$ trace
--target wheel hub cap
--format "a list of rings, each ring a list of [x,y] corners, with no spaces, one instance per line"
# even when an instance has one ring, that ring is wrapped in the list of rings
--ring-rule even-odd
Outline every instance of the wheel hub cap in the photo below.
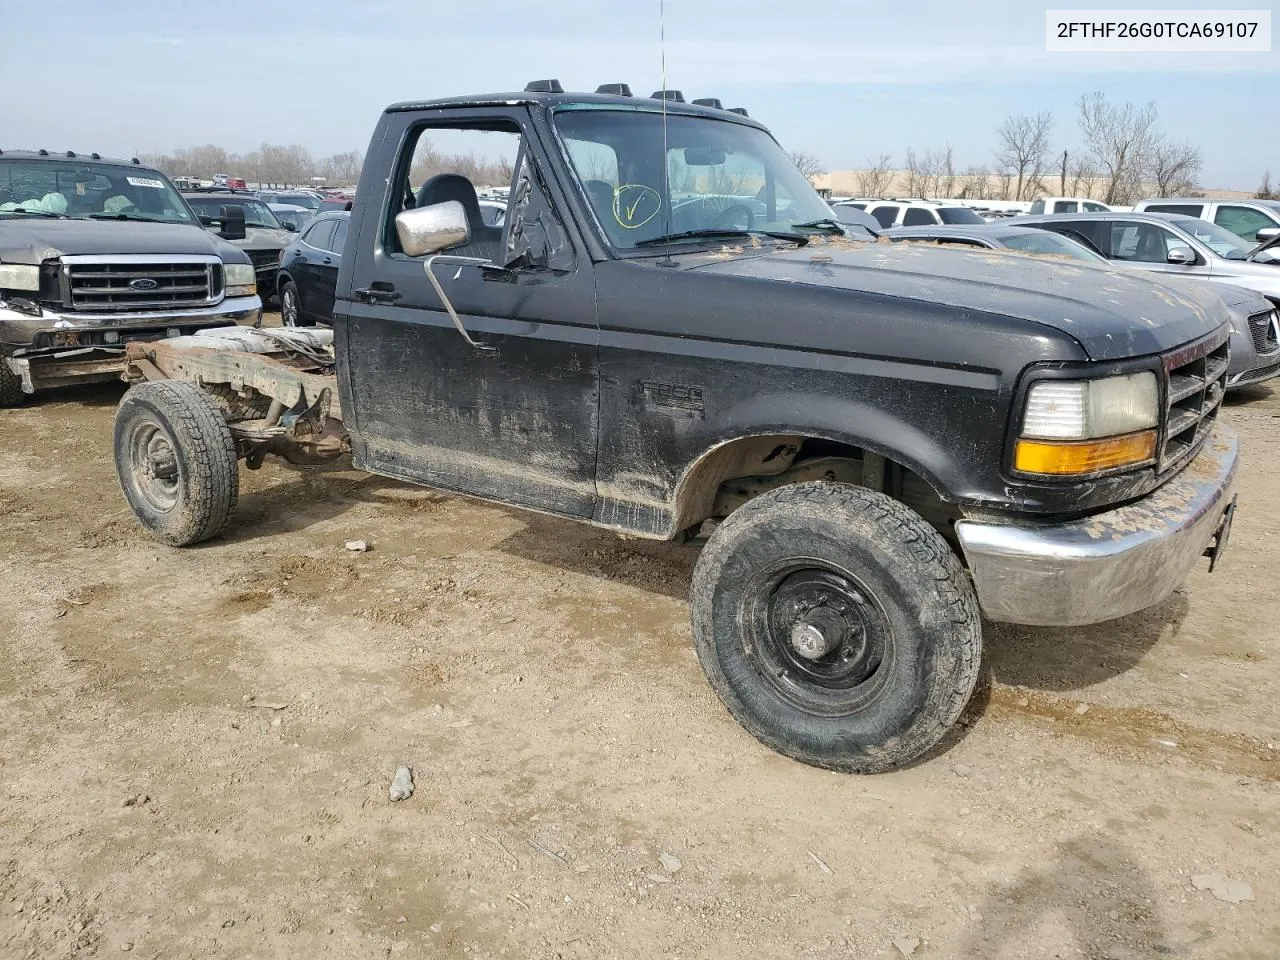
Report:
[[[819,660],[838,646],[839,642],[837,638],[826,634],[821,627],[814,623],[805,621],[796,623],[792,628],[790,638],[792,646],[799,655],[809,660]]]

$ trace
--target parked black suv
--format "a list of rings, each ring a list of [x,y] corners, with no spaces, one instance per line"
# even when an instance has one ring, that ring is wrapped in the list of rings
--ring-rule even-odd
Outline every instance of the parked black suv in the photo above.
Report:
[[[385,111],[370,143],[338,273],[334,328],[130,346],[132,387],[116,415],[116,463],[126,497],[141,522],[165,543],[185,544],[218,534],[235,504],[238,456],[255,467],[268,452],[311,463],[350,450],[357,468],[657,539],[708,536],[695,569],[691,606],[693,641],[709,680],[735,717],[766,744],[802,761],[845,770],[884,770],[922,755],[956,722],[979,676],[982,610],[990,619],[1042,625],[1079,625],[1129,614],[1167,597],[1207,550],[1217,559],[1229,531],[1237,442],[1215,423],[1226,373],[1229,327],[1220,299],[1100,267],[1015,256],[972,257],[906,244],[854,242],[764,126],[713,101],[689,105],[669,91],[638,99],[619,85],[586,95],[544,81],[523,92],[397,104]],[[417,146],[462,131],[506,131],[516,147],[508,210],[499,229],[484,225],[473,183],[455,171],[418,176]],[[235,408],[217,403],[225,384],[237,388]],[[136,440],[164,435],[163,456]]]
[[[127,341],[154,339],[227,324],[260,321],[261,304],[248,257],[225,240],[244,236],[243,222],[233,215],[222,226],[222,237],[209,235],[164,175],[139,163],[41,150],[37,152],[0,151],[0,406],[14,405],[39,388],[118,377]]]

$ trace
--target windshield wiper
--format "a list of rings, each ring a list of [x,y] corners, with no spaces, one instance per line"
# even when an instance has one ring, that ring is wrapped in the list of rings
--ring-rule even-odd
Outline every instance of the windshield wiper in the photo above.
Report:
[[[802,234],[780,231],[767,231],[728,229],[696,229],[668,234],[637,241],[634,246],[643,247],[690,240],[741,239],[758,235],[796,243],[803,246],[808,243],[809,237]]]
[[[801,229],[805,228],[818,229],[826,228],[836,230],[842,233],[845,233],[845,225],[834,218],[819,218],[814,220],[792,224],[792,229]]]
[[[30,216],[37,216],[57,219],[62,218],[66,218],[64,214],[40,210],[31,210],[19,207],[6,210],[0,210],[0,214],[20,214]]]
[[[92,219],[108,219],[163,223],[175,223],[180,221],[169,220],[141,215],[136,214],[118,213],[96,212],[87,214],[87,218]]]

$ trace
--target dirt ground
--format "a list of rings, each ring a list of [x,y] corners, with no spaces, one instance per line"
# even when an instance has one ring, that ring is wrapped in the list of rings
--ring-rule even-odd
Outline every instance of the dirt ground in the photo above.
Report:
[[[359,474],[349,466],[244,470],[239,515],[226,536],[197,549],[169,550],[144,537],[125,508],[112,470],[111,427],[119,386],[52,393],[0,417],[0,958],[132,956],[147,958],[881,958],[1274,958],[1280,954],[1280,693],[1275,646],[1280,519],[1273,505],[1280,393],[1259,389],[1224,415],[1245,441],[1241,502],[1230,551],[1213,577],[1202,568],[1165,604],[1113,624],[1063,631],[986,626],[989,678],[956,734],[922,763],[866,779],[817,771],[774,755],[741,730],[714,699],[692,654],[685,597],[697,547],[656,544]],[[398,764],[414,768],[416,794],[393,805],[387,787]],[[374,545],[362,555],[343,549],[355,537]]]

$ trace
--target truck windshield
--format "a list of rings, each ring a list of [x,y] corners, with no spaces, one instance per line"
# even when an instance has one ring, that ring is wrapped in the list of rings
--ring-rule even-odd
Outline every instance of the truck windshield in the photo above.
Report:
[[[66,217],[76,219],[117,218],[182,223],[194,223],[188,208],[166,178],[157,171],[137,166],[92,163],[75,160],[42,160],[0,159],[0,217],[17,217],[25,215]]]
[[[679,233],[690,243],[716,242],[714,233],[794,233],[803,225],[830,222],[833,213],[772,137],[762,130],[742,123],[676,114],[667,115],[664,135],[662,114],[635,110],[568,109],[558,111],[554,120],[572,168],[595,217],[612,246],[621,250],[654,249],[644,242]],[[810,226],[808,232],[840,230],[833,226]]]

